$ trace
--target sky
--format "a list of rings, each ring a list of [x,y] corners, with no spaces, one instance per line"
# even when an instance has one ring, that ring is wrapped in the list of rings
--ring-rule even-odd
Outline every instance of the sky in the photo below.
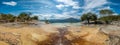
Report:
[[[31,12],[32,14],[32,16],[38,16],[40,20],[41,19],[62,19],[71,18],[75,18],[79,19],[82,14],[90,12],[94,13],[98,15],[99,15],[99,10],[104,9],[109,9],[113,11],[114,12],[116,13],[114,14],[120,14],[120,1],[118,0],[0,0],[0,13],[11,14],[18,15],[22,12]]]

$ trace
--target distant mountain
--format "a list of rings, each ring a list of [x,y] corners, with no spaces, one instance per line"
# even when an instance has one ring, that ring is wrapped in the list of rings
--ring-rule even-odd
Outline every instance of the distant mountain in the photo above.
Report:
[[[47,20],[51,23],[73,23],[80,22],[80,19],[70,18],[66,18],[68,19],[55,19]]]

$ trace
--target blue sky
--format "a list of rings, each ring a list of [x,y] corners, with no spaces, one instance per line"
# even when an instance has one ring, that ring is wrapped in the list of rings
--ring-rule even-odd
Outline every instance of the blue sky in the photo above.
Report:
[[[22,12],[29,12],[33,13],[33,17],[35,15],[39,16],[40,19],[46,19],[44,18],[51,19],[63,19],[72,17],[73,18],[80,18],[80,17],[83,13],[92,12],[98,14],[99,14],[98,11],[102,9],[109,9],[114,11],[116,13],[114,14],[119,14],[120,12],[120,1],[118,0],[0,0],[0,13],[4,13],[8,14],[8,13],[12,14],[17,15]]]

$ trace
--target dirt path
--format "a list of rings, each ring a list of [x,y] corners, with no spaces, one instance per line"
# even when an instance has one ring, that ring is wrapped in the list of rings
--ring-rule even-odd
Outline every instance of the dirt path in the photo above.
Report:
[[[71,45],[71,41],[68,40],[64,35],[68,34],[68,30],[67,27],[61,27],[63,28],[58,28],[59,33],[58,38],[58,39],[55,44],[56,45]]]

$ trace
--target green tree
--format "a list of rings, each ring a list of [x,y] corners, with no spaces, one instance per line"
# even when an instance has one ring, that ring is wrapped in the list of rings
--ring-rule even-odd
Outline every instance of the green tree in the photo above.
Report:
[[[83,21],[87,20],[88,22],[88,24],[90,19],[89,15],[85,14],[84,13],[81,17],[81,21]]]
[[[5,14],[1,13],[0,18],[0,20],[7,20],[7,14]]]
[[[14,22],[15,18],[15,16],[11,14],[7,14],[7,21],[10,22]]]
[[[36,16],[31,17],[31,13],[29,12],[23,12],[21,13],[17,16],[11,15],[13,14],[8,14],[0,13],[0,21],[3,22],[26,22],[34,20],[38,20],[38,17]]]
[[[110,22],[109,18],[106,18],[106,16],[110,16],[113,15],[114,12],[111,10],[107,9],[102,9],[104,10],[100,10],[99,14],[100,12],[101,16],[102,21],[103,21],[107,24],[109,24],[109,20]],[[104,18],[104,16],[105,16],[105,17]]]
[[[32,20],[38,20],[38,16],[34,16],[33,15]]]
[[[83,21],[87,20],[87,21],[89,25],[90,20],[93,21],[95,21],[96,23],[97,18],[96,14],[90,12],[85,14],[84,13],[81,17],[82,22]]]
[[[102,18],[104,16],[109,16],[113,14],[114,12],[111,10],[107,9],[102,9],[104,10],[100,10],[99,14],[100,12]]]
[[[99,18],[99,20],[106,21],[108,21],[109,19],[110,22],[115,21],[119,21],[120,20],[120,16],[118,15],[114,15],[112,16],[106,16]]]
[[[19,21],[26,22],[30,20],[31,19],[30,15],[32,14],[28,12],[23,12],[19,14],[18,19]]]
[[[1,21],[8,22],[14,22],[14,16],[11,14],[5,14],[1,13],[0,18]]]
[[[45,23],[48,24],[49,24],[49,20],[45,20]]]

